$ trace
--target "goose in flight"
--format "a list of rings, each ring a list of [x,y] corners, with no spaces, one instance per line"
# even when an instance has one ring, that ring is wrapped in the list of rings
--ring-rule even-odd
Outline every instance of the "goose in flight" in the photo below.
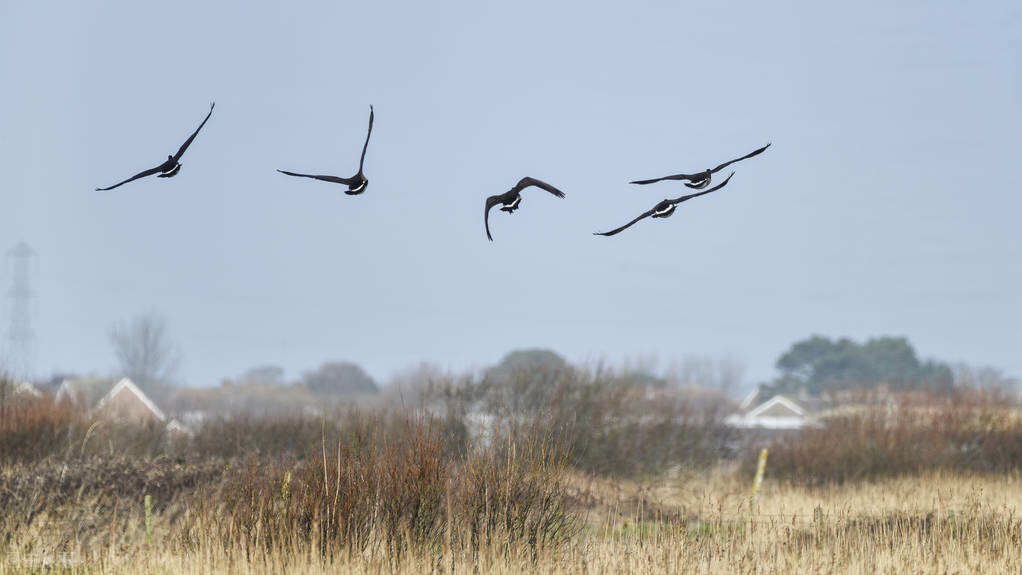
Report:
[[[344,194],[353,195],[357,195],[363,193],[367,187],[368,181],[363,172],[363,168],[365,156],[373,125],[374,115],[373,108],[371,105],[368,131],[361,155],[358,173],[349,178],[326,175],[316,175],[297,173],[277,169],[278,172],[291,176],[311,178],[323,181],[347,185],[348,189]]]
[[[565,194],[556,188],[540,180],[530,177],[524,177],[512,188],[508,191],[504,193],[488,197],[485,204],[484,223],[488,240],[493,241],[488,225],[488,216],[492,207],[498,204],[502,204],[500,210],[511,214],[518,208],[521,200],[520,192],[531,185],[543,189],[560,198],[564,198]]]
[[[767,145],[739,158],[728,161],[719,165],[712,169],[708,169],[702,172],[690,174],[677,174],[653,179],[633,181],[629,183],[644,185],[666,180],[687,180],[685,186],[694,189],[703,189],[711,182],[711,175],[734,163],[750,158],[759,154],[766,150],[772,144],[768,143]]]
[[[166,178],[172,177],[177,175],[182,165],[178,162],[210,117],[216,102],[212,102],[210,108],[209,113],[195,131],[181,146],[175,155],[172,156],[168,155],[167,160],[158,166],[139,173],[121,182],[109,187],[103,188],[96,188],[96,191],[104,191],[111,190],[134,180],[159,173],[157,177]]]
[[[637,217],[628,223],[620,227],[608,232],[597,232],[593,235],[612,236],[628,228],[639,221],[647,217],[660,218],[666,218],[672,216],[678,204],[693,198],[707,194],[717,190],[725,186],[734,174],[733,171],[723,182],[710,189],[696,193],[685,195],[675,199],[666,199],[658,203],[651,209]]]

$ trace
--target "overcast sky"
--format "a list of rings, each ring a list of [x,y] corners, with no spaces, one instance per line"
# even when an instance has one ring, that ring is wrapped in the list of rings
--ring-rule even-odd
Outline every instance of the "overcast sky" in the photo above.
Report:
[[[632,2],[628,3],[480,2],[47,2],[14,0],[0,3],[0,248],[25,240],[39,253],[34,280],[35,371],[111,372],[116,364],[106,335],[111,323],[153,310],[164,315],[184,357],[180,376],[191,385],[208,385],[258,364],[281,364],[291,377],[328,359],[355,360],[381,381],[424,359],[458,370],[493,363],[512,347],[551,347],[574,361],[656,356],[663,366],[692,354],[741,358],[750,382],[772,377],[774,360],[791,342],[814,333],[832,336],[904,335],[927,357],[997,366],[1022,376],[1022,6],[1017,2]],[[682,205],[671,219],[644,221],[616,237],[593,237],[688,189],[675,182],[630,187],[629,180],[703,169],[769,143],[767,153],[739,164],[727,189]],[[525,174],[548,181],[568,194],[562,201],[539,190],[526,190],[518,213],[492,213],[493,244],[486,240],[482,219],[485,196],[506,191]],[[279,175],[275,168],[350,176],[356,169],[371,104],[377,118],[366,160],[368,192],[349,198],[340,186]],[[157,164],[176,149],[203,118],[212,99],[218,107],[172,179],[145,178],[109,192],[93,191]]]

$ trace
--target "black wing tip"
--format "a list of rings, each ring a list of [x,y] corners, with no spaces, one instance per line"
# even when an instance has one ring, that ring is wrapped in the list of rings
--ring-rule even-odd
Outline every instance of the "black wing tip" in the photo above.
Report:
[[[706,192],[715,191],[721,189],[727,185],[735,173],[733,170],[725,179],[715,186]],[[696,195],[701,195],[700,193]]]
[[[531,180],[531,185],[544,189],[559,197],[565,197],[565,193],[558,188],[544,181],[537,178],[530,176],[528,176],[522,180],[527,179]]]

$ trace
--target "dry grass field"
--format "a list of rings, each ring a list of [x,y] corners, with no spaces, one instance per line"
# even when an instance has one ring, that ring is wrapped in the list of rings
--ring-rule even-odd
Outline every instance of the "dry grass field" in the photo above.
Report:
[[[441,535],[439,546],[412,546],[413,536],[401,537],[405,544],[387,544],[370,534],[372,542],[360,548],[325,550],[313,543],[302,549],[223,536],[222,517],[205,515],[210,511],[169,506],[151,518],[151,542],[146,543],[144,502],[104,520],[103,528],[91,530],[86,511],[57,513],[36,518],[31,525],[7,534],[5,559],[0,572],[40,571],[52,567],[84,572],[249,573],[291,572],[420,573],[1013,573],[1022,572],[1022,482],[1018,477],[928,475],[824,488],[807,489],[765,481],[757,510],[748,513],[748,485],[728,473],[713,473],[701,477],[641,486],[633,483],[572,477],[568,486],[585,520],[579,534],[547,549],[499,537],[474,548],[465,533]]]

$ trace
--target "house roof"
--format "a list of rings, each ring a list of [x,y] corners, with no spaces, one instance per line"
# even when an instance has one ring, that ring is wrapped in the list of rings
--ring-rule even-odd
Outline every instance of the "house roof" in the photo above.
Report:
[[[768,414],[774,417],[782,417],[786,416],[793,417],[804,417],[808,415],[808,410],[794,400],[783,395],[776,395],[751,410],[747,413],[747,417],[752,418],[763,416]]]
[[[100,410],[115,397],[122,393],[128,393],[132,394],[148,409],[154,414],[159,421],[165,421],[167,416],[153,403],[151,399],[128,378],[121,378],[110,390],[107,394],[103,396],[95,406],[95,410]]]
[[[761,394],[761,386],[757,386],[743,397],[739,405],[739,408],[744,411],[752,407]]]
[[[114,380],[107,378],[77,378],[73,379],[65,379],[59,387],[54,397],[55,404],[66,400],[83,409],[90,409],[107,394],[115,384]]]

